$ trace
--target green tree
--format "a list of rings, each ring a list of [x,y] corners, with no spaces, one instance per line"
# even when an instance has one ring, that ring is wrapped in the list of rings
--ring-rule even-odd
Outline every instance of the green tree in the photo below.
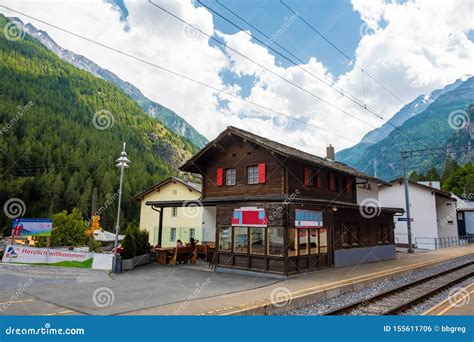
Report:
[[[409,179],[411,181],[416,182],[420,181],[420,177],[416,171],[414,171],[410,174]]]
[[[93,188],[98,188],[97,208],[104,208],[100,219],[105,230],[112,230],[115,222],[116,202],[106,204],[108,195],[112,195],[118,190],[119,174],[114,161],[119,156],[123,141],[127,141],[127,152],[132,162],[126,172],[122,202],[123,223],[137,222],[139,215],[138,203],[132,199],[134,195],[168,177],[175,174],[178,166],[197,150],[185,139],[166,128],[162,122],[145,113],[137,103],[112,84],[66,63],[27,34],[22,38],[15,41],[8,40],[3,33],[8,20],[0,13],[0,125],[9,129],[0,132],[0,149],[6,153],[0,153],[0,206],[11,198],[21,198],[26,205],[25,217],[48,217],[63,210],[75,208],[86,218],[90,215]],[[94,116],[104,110],[111,113],[112,125],[105,129],[96,129],[98,123]],[[0,214],[0,227],[6,234],[11,228],[11,220]]]
[[[458,164],[456,160],[454,159],[449,155],[448,155],[447,159],[446,157],[443,173],[441,179],[442,182],[445,182],[448,177],[452,172],[458,168]]]
[[[63,246],[74,247],[87,245],[88,237],[85,233],[86,225],[82,215],[77,208],[74,208],[69,215],[67,211],[63,211],[52,216],[52,229],[50,241],[50,246],[53,247]],[[38,246],[46,246],[46,238],[42,237],[38,239]]]
[[[135,228],[134,228],[130,226],[128,227],[121,245],[124,250],[121,254],[122,258],[126,259],[130,259],[136,256],[137,254],[137,247],[135,233]]]
[[[458,196],[468,198],[472,198],[474,195],[474,163],[468,163],[455,169],[451,172],[442,185],[444,190],[452,192]]]

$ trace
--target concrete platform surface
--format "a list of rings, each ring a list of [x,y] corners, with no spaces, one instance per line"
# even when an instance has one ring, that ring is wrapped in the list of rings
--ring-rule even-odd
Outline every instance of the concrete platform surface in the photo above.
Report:
[[[458,291],[454,292],[451,296],[441,302],[437,305],[424,312],[423,315],[428,315],[443,316],[441,315],[457,316],[461,315],[466,316],[470,316],[474,315],[474,283],[468,286],[463,288],[457,289]]]
[[[358,265],[335,269],[333,268],[304,274],[261,288],[246,291],[242,293],[221,295],[217,297],[194,300],[187,303],[185,308],[179,313],[185,315],[262,315],[273,314],[283,311],[295,309],[329,298],[369,286],[378,281],[387,280],[414,272],[452,260],[474,254],[474,245],[431,251],[418,252],[413,254],[397,253],[397,259]],[[168,305],[130,312],[127,314],[148,315],[171,315],[180,303],[175,303]]]
[[[206,271],[198,267],[194,269],[188,265],[184,267],[176,267],[150,264],[122,274],[110,276],[105,273],[65,269],[64,273],[60,270],[49,270],[47,266],[42,267],[30,266],[26,267],[0,266],[0,315],[65,315],[76,314],[99,315],[215,315],[250,314],[272,314],[282,310],[288,310],[311,304],[316,301],[368,286],[378,281],[386,280],[465,256],[474,254],[474,245],[462,247],[410,254],[398,254],[398,259],[335,269],[333,268],[304,274],[284,280],[265,278],[259,273],[251,276]]]

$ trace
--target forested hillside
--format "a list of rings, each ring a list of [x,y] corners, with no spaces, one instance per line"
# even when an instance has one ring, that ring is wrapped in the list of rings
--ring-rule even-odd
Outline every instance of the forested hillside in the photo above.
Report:
[[[171,110],[145,97],[140,90],[130,83],[123,80],[110,71],[101,67],[92,61],[85,57],[68,50],[64,49],[55,42],[45,31],[39,30],[30,23],[26,25],[18,18],[14,17],[8,19],[12,21],[24,31],[28,33],[35,38],[49,50],[53,52],[65,61],[79,68],[87,71],[110,82],[115,85],[139,104],[145,112],[158,119],[168,128],[179,135],[184,137],[198,147],[202,147],[208,142],[206,138],[197,131],[188,122]]]
[[[175,173],[176,167],[195,152],[193,146],[183,138],[165,128],[159,121],[149,116],[131,99],[113,85],[63,61],[27,34],[19,40],[5,36],[4,26],[8,21],[0,15],[0,150],[0,202],[2,206],[8,199],[19,198],[26,204],[25,217],[48,217],[62,210],[77,207],[84,216],[89,215],[93,187],[98,187],[98,206],[104,210],[102,223],[107,228],[112,228],[115,222],[116,202],[114,195],[118,189],[119,173],[114,161],[120,154],[123,141],[127,142],[128,157],[131,161],[130,168],[126,170],[123,203],[124,223],[138,218],[138,205],[131,199],[134,194]],[[2,212],[0,223],[1,228],[9,227],[9,219]]]
[[[348,149],[336,155],[336,159],[369,174],[374,175],[376,166],[377,176],[385,180],[390,180],[402,175],[402,170],[400,152],[404,150],[412,150],[439,147],[462,146],[472,143],[473,134],[472,130],[474,119],[474,111],[472,105],[474,101],[474,77],[470,77],[461,84],[439,96],[420,113],[408,119],[396,129],[392,131],[388,136],[374,144],[358,144],[356,148]],[[421,156],[410,158],[408,162],[408,170],[424,174],[434,166],[439,172],[443,172],[442,168],[447,155],[427,153]],[[466,163],[473,160],[474,154],[474,149],[470,148],[459,152],[448,150],[460,164]]]

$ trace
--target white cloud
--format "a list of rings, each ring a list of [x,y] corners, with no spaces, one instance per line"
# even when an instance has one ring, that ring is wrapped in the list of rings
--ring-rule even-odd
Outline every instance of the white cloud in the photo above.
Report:
[[[244,32],[230,35],[215,31],[212,14],[203,8],[196,8],[191,1],[172,2],[161,0],[155,2],[210,34],[215,33],[217,37],[269,69],[305,89],[309,92],[330,102],[351,115],[344,114],[231,51],[222,49],[202,35],[144,1],[127,1],[129,30],[124,32],[124,24],[119,19],[120,13],[108,3],[100,1],[52,2],[3,0],[2,4],[32,15],[58,26],[83,35],[236,95],[241,94],[241,87],[237,84],[224,84],[219,72],[230,70],[238,76],[253,76],[256,80],[246,99],[349,138],[345,140],[296,121],[275,120],[275,114],[185,80],[66,34],[20,15],[22,20],[46,31],[63,47],[84,55],[138,87],[148,97],[175,111],[209,138],[213,138],[228,125],[234,125],[310,152],[324,155],[324,147],[330,142],[338,149],[350,146],[372,128],[383,124],[380,120],[304,72],[301,67],[361,100],[388,119],[403,105],[355,67],[336,79],[316,57],[312,57],[306,65],[283,67],[277,64],[274,56],[264,47],[251,41]],[[469,0],[441,1],[423,0],[401,4],[393,2],[353,0],[353,9],[359,12],[369,30],[361,29],[363,35],[355,53],[356,63],[407,102],[422,94],[444,86],[467,73],[474,74],[474,44],[466,36],[468,31],[474,29],[473,6]],[[224,99],[229,101],[227,107],[221,108],[218,101]],[[1,9],[7,15],[17,15]],[[291,25],[303,25],[297,21]]]

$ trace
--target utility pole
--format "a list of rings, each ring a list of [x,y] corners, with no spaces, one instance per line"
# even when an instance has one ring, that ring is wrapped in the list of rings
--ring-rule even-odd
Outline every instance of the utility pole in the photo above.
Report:
[[[89,229],[90,230],[92,230],[92,231],[89,235],[89,252],[92,252],[93,250],[93,228],[94,217],[96,214],[97,193],[97,188],[94,188],[93,191],[92,201],[91,208],[91,223]]]
[[[408,253],[413,253],[412,240],[411,219],[410,212],[409,189],[409,182],[407,172],[407,159],[410,157],[420,157],[429,154],[434,156],[436,154],[448,154],[450,150],[454,152],[465,152],[470,150],[471,144],[469,143],[468,145],[448,146],[422,149],[401,151],[401,156],[402,162],[404,183],[405,191],[406,213],[408,240],[409,246]]]
[[[406,213],[407,225],[408,243],[409,247],[408,248],[408,253],[414,253],[412,242],[411,218],[410,213],[409,189],[409,182],[407,174],[407,164],[408,152],[406,151],[402,151],[401,154],[403,170],[404,183],[405,193]]]

